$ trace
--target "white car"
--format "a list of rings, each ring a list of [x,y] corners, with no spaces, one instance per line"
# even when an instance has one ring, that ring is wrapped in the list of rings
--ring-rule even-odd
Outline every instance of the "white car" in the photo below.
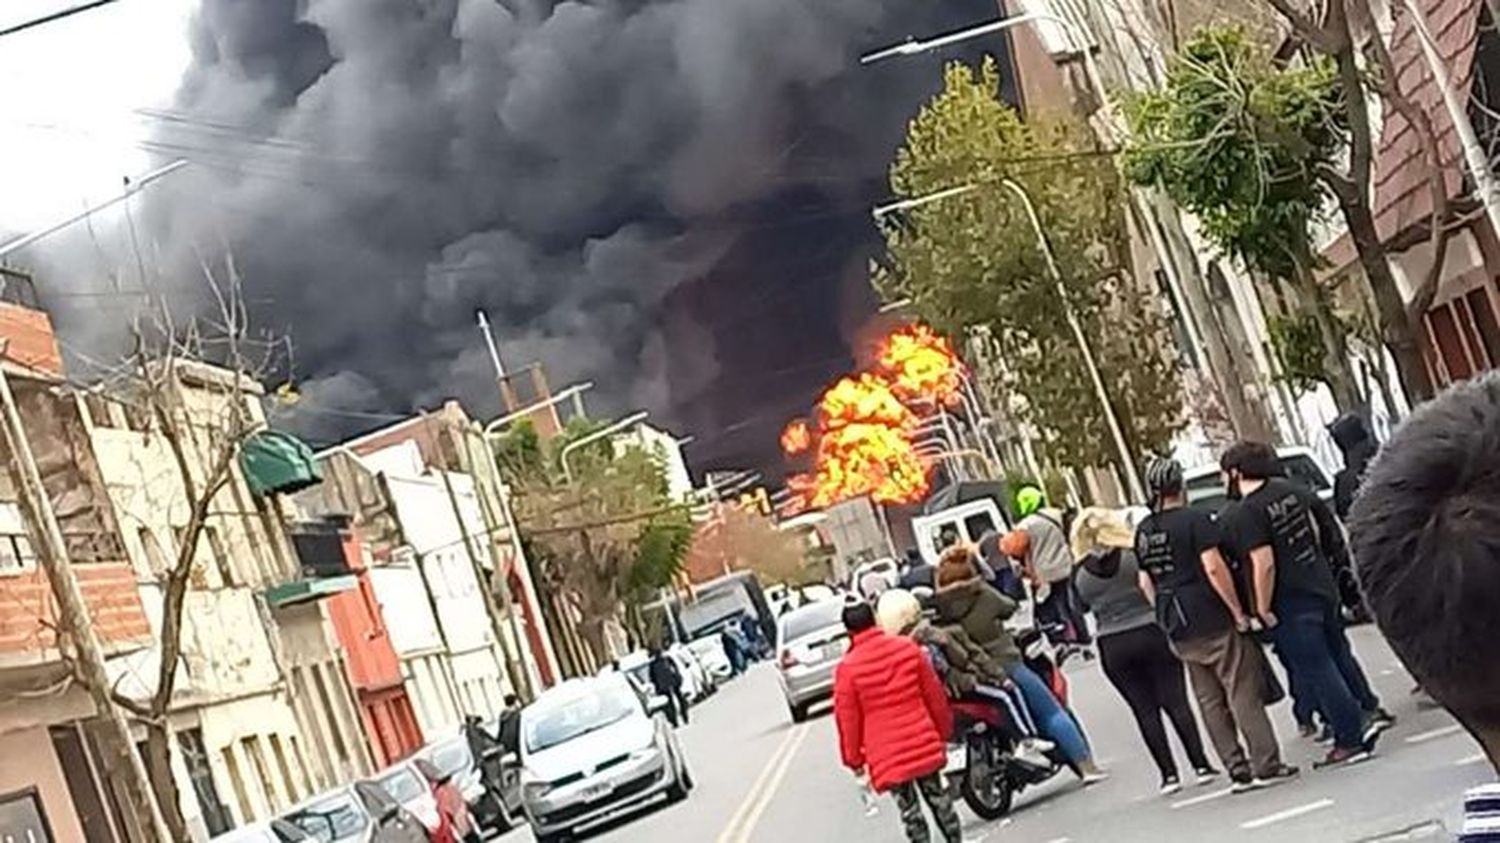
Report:
[[[1276,449],[1281,468],[1288,479],[1305,484],[1322,499],[1331,504],[1333,492],[1333,481],[1329,474],[1310,449],[1302,447],[1281,447]],[[1184,486],[1189,504],[1217,512],[1225,506],[1227,498],[1219,466],[1211,463],[1184,471]]]
[[[717,684],[730,678],[733,674],[733,667],[724,648],[720,636],[716,633],[692,640],[686,646]]]
[[[675,644],[665,651],[675,664],[682,679],[682,693],[691,702],[696,702],[706,698],[714,688],[704,668],[684,646]],[[619,670],[630,675],[640,688],[649,694],[654,692],[649,673],[650,654],[643,650],[636,650],[618,660]]]
[[[537,843],[552,843],[569,838],[581,828],[596,825],[663,797],[670,801],[684,800],[694,785],[679,743],[663,714],[668,703],[662,697],[644,698],[621,673],[566,681],[548,690],[522,711],[520,729],[523,805]]]

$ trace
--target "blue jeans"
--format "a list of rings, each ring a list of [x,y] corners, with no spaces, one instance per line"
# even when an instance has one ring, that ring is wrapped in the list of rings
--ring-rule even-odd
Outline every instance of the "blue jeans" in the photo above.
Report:
[[[1353,663],[1335,602],[1312,595],[1289,593],[1280,596],[1277,602],[1279,624],[1273,633],[1276,646],[1286,660],[1299,688],[1333,729],[1336,748],[1354,749],[1362,746],[1364,721],[1360,703],[1340,667],[1340,662]]]
[[[1021,661],[1006,667],[1006,672],[1019,689],[1023,699],[1041,735],[1057,744],[1066,757],[1075,765],[1090,761],[1090,751],[1084,738],[1073,718],[1063,707],[1042,679]]]

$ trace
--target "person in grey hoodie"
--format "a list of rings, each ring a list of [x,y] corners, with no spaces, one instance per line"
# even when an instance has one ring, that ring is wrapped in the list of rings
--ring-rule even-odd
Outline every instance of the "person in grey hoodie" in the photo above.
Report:
[[[1163,712],[1170,719],[1200,784],[1219,775],[1205,754],[1200,732],[1188,699],[1183,666],[1171,650],[1167,638],[1155,621],[1154,609],[1138,586],[1139,570],[1134,551],[1094,543],[1107,540],[1112,531],[1106,527],[1098,531],[1074,576],[1074,589],[1081,607],[1094,613],[1097,625],[1095,637],[1104,673],[1128,705],[1161,776],[1161,793],[1169,795],[1181,789],[1181,780],[1163,723]],[[1127,544],[1134,539],[1127,525],[1116,531]]]

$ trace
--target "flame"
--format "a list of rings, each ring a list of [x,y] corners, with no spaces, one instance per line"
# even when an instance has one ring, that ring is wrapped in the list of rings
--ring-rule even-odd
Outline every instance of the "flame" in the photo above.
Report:
[[[822,394],[817,406],[814,431],[801,419],[792,420],[783,431],[780,444],[789,456],[812,450],[816,464],[811,471],[787,478],[796,508],[822,507],[864,494],[881,503],[910,503],[924,498],[930,488],[931,463],[917,452],[913,440],[920,418],[911,405],[950,406],[960,401],[963,367],[948,341],[924,325],[914,324],[899,328],[881,342],[877,365],[871,370],[840,378]]]
[[[960,402],[964,366],[955,354],[949,341],[924,324],[911,324],[896,330],[882,342],[878,359],[878,370],[890,380],[896,392],[906,401],[925,400],[951,407]]]
[[[780,443],[783,450],[787,455],[795,455],[805,452],[812,446],[812,434],[805,419],[797,418],[788,423],[781,434]]]

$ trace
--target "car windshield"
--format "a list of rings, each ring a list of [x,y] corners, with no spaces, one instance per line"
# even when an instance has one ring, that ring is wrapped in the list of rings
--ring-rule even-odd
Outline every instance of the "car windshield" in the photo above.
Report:
[[[566,742],[586,733],[601,729],[620,721],[639,710],[639,702],[632,690],[624,685],[600,686],[596,692],[553,702],[544,701],[523,714],[526,747],[529,752],[538,752]]]
[[[803,607],[788,613],[781,618],[781,641],[786,642],[793,641],[812,633],[840,622],[843,605],[841,601],[829,600]]]
[[[392,771],[376,779],[377,784],[398,803],[404,804],[427,794],[428,790],[423,780],[411,768],[403,767]]]
[[[462,772],[467,772],[471,762],[469,749],[465,740],[461,738],[456,738],[436,745],[429,750],[425,757],[445,776],[453,776]]]
[[[323,843],[333,843],[357,837],[366,829],[369,821],[365,813],[358,805],[351,794],[341,793],[335,796],[310,804],[295,811],[286,817],[292,824]]]

